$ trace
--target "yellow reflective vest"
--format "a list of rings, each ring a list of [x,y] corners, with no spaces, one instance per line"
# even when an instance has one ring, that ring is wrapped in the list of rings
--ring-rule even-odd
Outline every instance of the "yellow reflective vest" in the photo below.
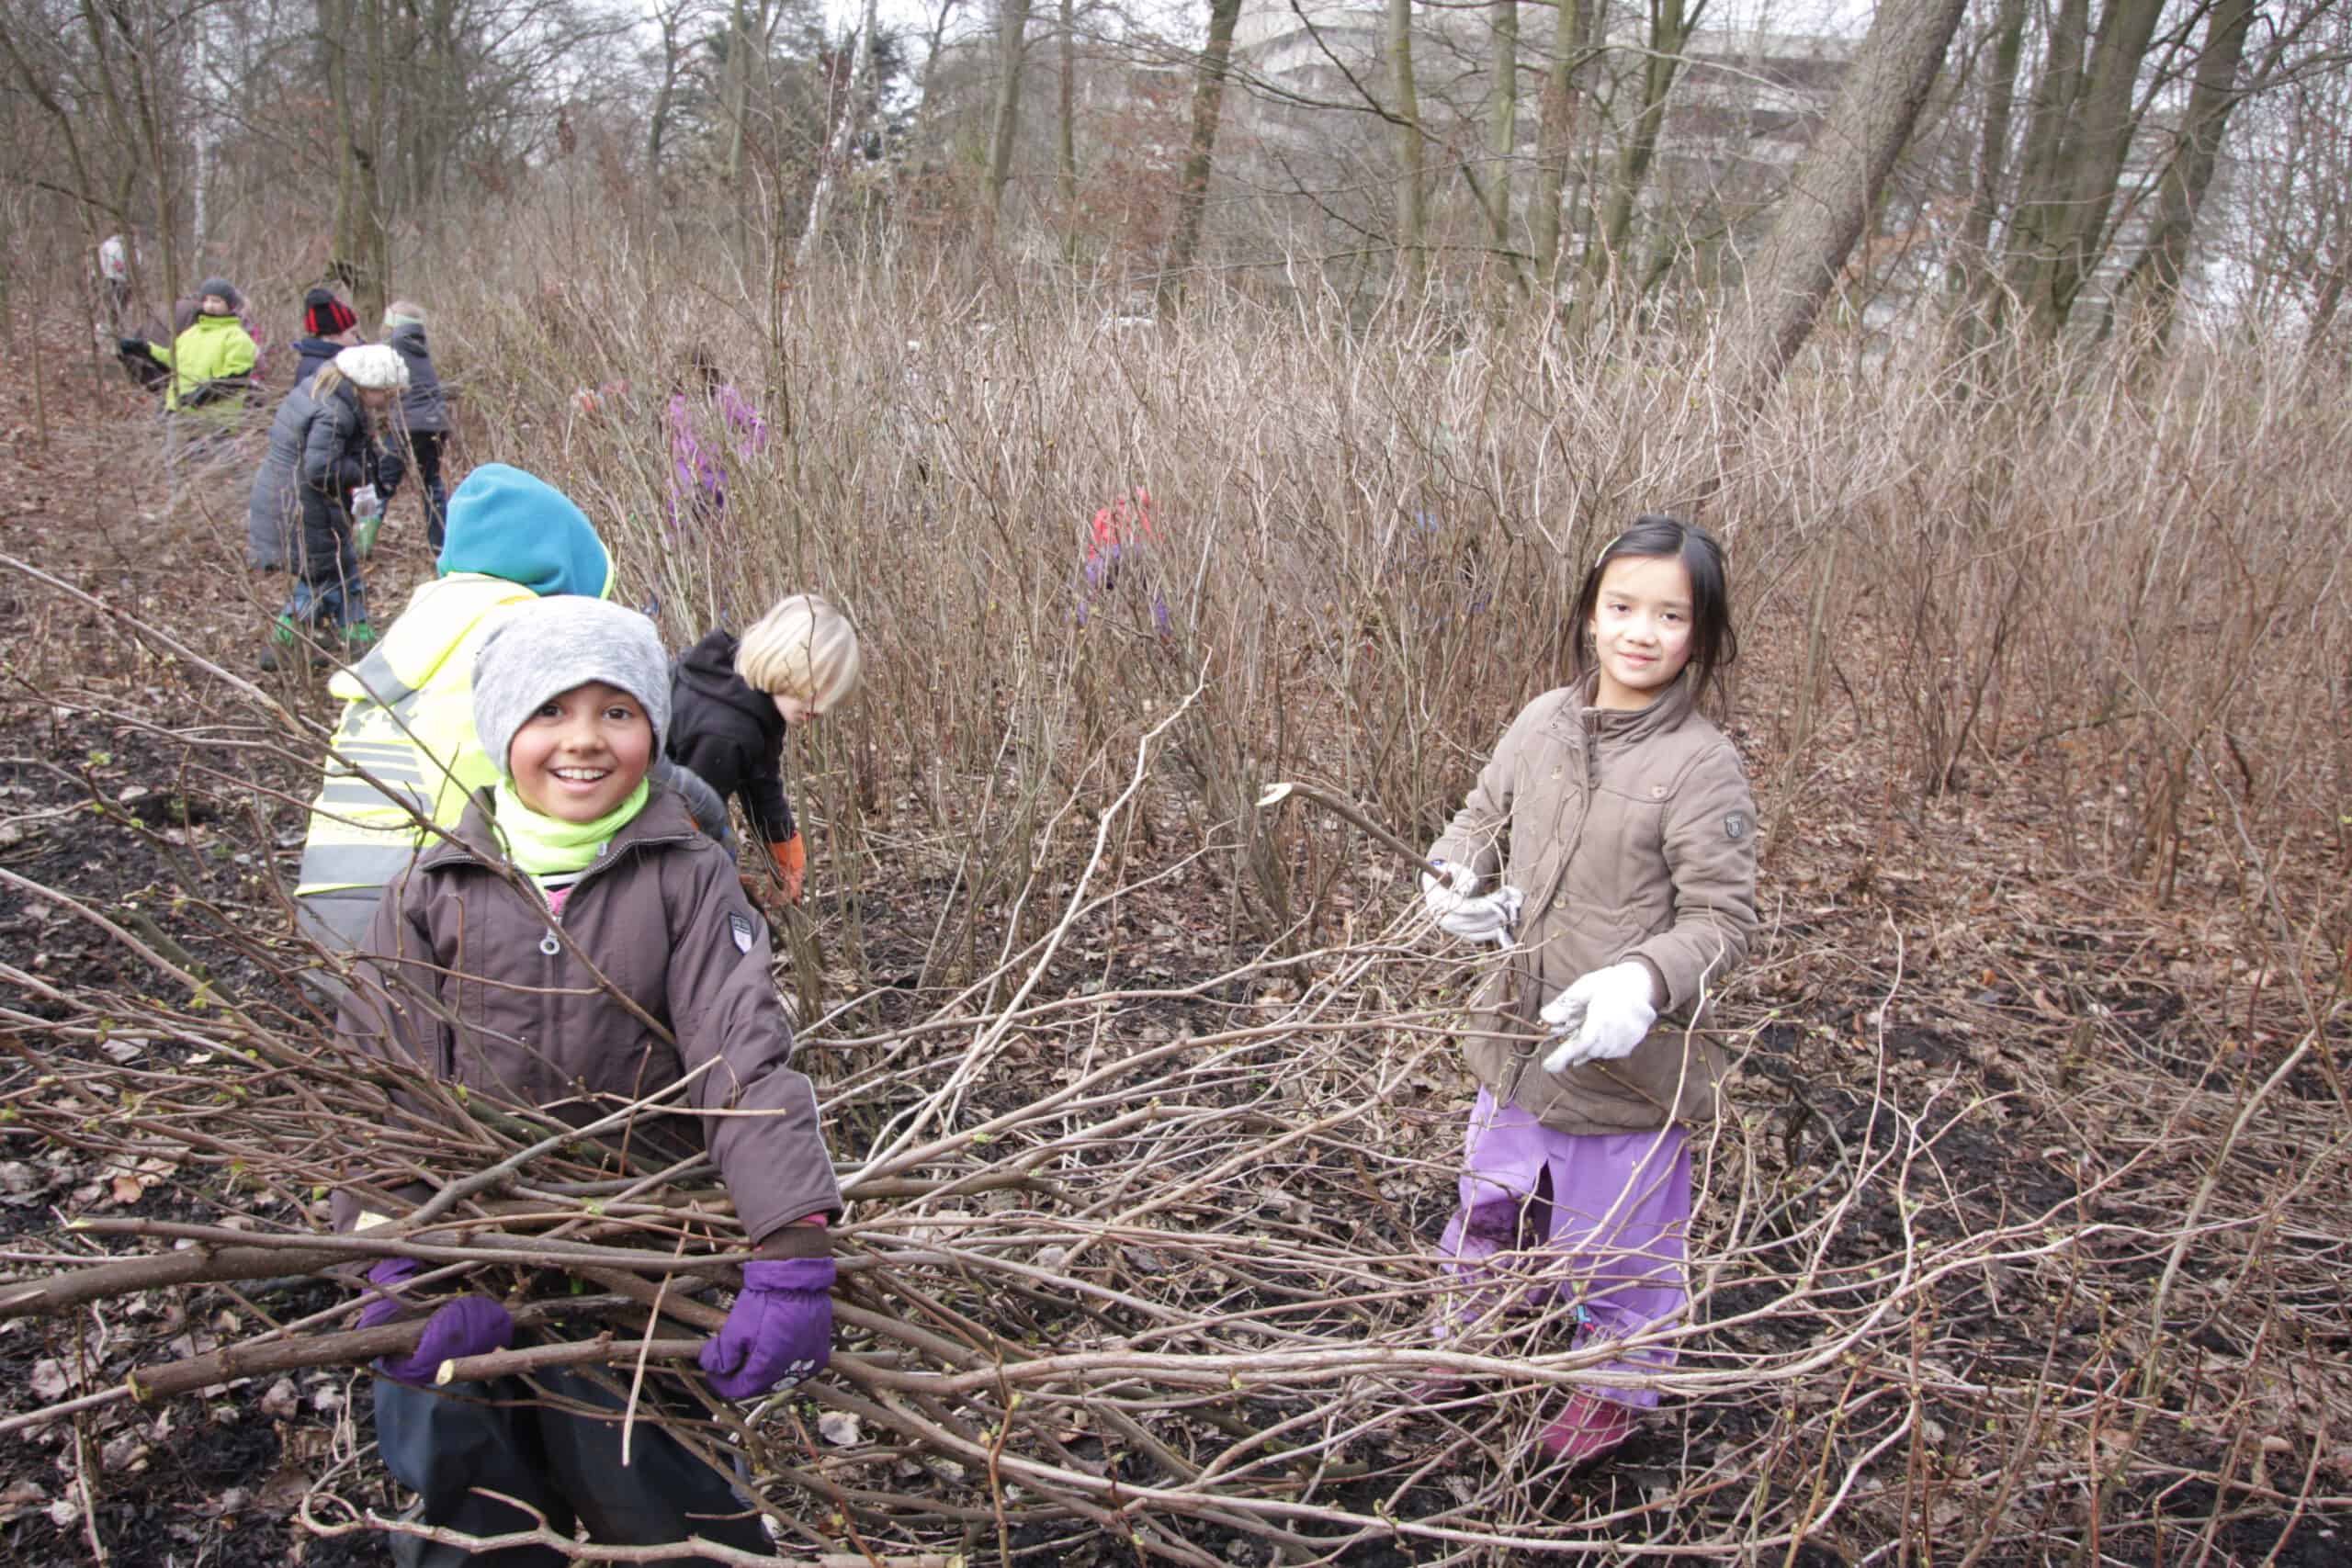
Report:
[[[319,794],[314,801],[297,886],[298,898],[365,891],[364,907],[352,912],[361,928],[381,888],[403,869],[433,827],[454,828],[474,789],[497,781],[499,770],[481,751],[472,720],[471,676],[475,655],[487,634],[514,608],[537,598],[529,587],[484,574],[457,573],[424,583],[366,659],[334,674],[328,689],[345,702]],[[346,921],[330,918],[327,924],[340,931]]]

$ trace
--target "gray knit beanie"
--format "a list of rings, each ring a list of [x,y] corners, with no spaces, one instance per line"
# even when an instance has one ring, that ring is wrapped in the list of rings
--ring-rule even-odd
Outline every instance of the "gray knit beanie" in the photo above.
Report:
[[[658,761],[670,717],[670,673],[664,649],[652,622],[638,612],[600,600],[561,594],[520,605],[493,629],[477,654],[472,679],[473,717],[481,750],[511,779],[507,755],[518,729],[550,698],[590,682],[601,682],[635,696],[653,728],[652,758]]]

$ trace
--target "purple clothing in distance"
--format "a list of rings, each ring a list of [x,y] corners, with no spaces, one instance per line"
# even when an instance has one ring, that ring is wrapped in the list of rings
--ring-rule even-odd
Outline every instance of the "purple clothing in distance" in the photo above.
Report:
[[[1469,1122],[1458,1207],[1440,1243],[1451,1271],[1473,1290],[1456,1315],[1465,1325],[1508,1307],[1510,1288],[1476,1290],[1492,1273],[1484,1261],[1514,1250],[1545,1251],[1544,1271],[1558,1278],[1532,1292],[1537,1303],[1551,1291],[1580,1312],[1576,1343],[1623,1339],[1682,1317],[1689,1307],[1684,1251],[1693,1200],[1688,1135],[1680,1126],[1615,1134],[1573,1134],[1547,1129],[1517,1105],[1500,1105],[1482,1088]],[[1665,1371],[1675,1360],[1671,1346],[1650,1346],[1630,1352],[1609,1366],[1636,1374]],[[1655,1388],[1621,1386],[1592,1392],[1645,1409],[1659,1403]]]
[[[688,520],[703,522],[724,509],[728,479],[727,466],[729,457],[745,458],[763,452],[768,438],[765,420],[731,384],[722,384],[700,402],[683,392],[671,396],[666,408],[672,462],[668,502],[671,525]],[[718,429],[706,428],[706,418],[715,418]]]

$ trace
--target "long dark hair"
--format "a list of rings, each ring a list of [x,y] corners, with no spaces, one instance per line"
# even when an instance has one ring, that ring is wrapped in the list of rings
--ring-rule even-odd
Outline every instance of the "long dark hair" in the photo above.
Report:
[[[1573,609],[1572,676],[1580,683],[1598,665],[1589,629],[1595,614],[1602,578],[1611,562],[1625,558],[1678,558],[1689,576],[1692,595],[1692,621],[1690,659],[1683,673],[1702,694],[1712,687],[1719,701],[1723,696],[1723,674],[1737,659],[1737,645],[1728,592],[1725,556],[1722,544],[1706,529],[1664,514],[1643,514],[1607,545],[1585,576]]]

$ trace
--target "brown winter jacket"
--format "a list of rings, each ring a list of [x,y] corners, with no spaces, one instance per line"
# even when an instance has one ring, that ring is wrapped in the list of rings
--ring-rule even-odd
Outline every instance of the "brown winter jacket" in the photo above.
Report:
[[[1520,887],[1526,897],[1514,951],[1481,991],[1464,1037],[1467,1063],[1481,1083],[1558,1131],[1579,1134],[1638,1131],[1713,1119],[1725,1055],[1704,1032],[1704,1003],[1744,953],[1757,924],[1754,806],[1732,743],[1697,710],[1687,677],[1644,710],[1590,709],[1590,684],[1552,691],[1530,704],[1513,722],[1432,853]],[[1632,958],[1652,967],[1660,1021],[1628,1058],[1547,1073],[1540,1009],[1582,975]],[[1508,863],[1498,845],[1508,831]]]
[[[562,930],[614,986],[675,1036],[667,1042],[594,982],[586,964],[555,938],[544,900],[506,880],[492,825],[490,791],[477,793],[451,839],[429,845],[385,890],[339,1015],[338,1032],[358,1050],[515,1104],[541,1107],[574,1125],[584,1125],[712,1062],[676,1104],[684,1110],[733,1114],[694,1116],[654,1108],[607,1136],[637,1173],[655,1171],[707,1145],[750,1238],[823,1250],[823,1230],[808,1227],[776,1236],[797,1219],[842,1207],[808,1078],[789,1066],[794,1043],[771,978],[769,930],[746,901],[729,855],[698,832],[678,795],[657,784],[647,804],[574,885],[560,918]],[[349,1225],[358,1205],[339,1195],[337,1223]]]

